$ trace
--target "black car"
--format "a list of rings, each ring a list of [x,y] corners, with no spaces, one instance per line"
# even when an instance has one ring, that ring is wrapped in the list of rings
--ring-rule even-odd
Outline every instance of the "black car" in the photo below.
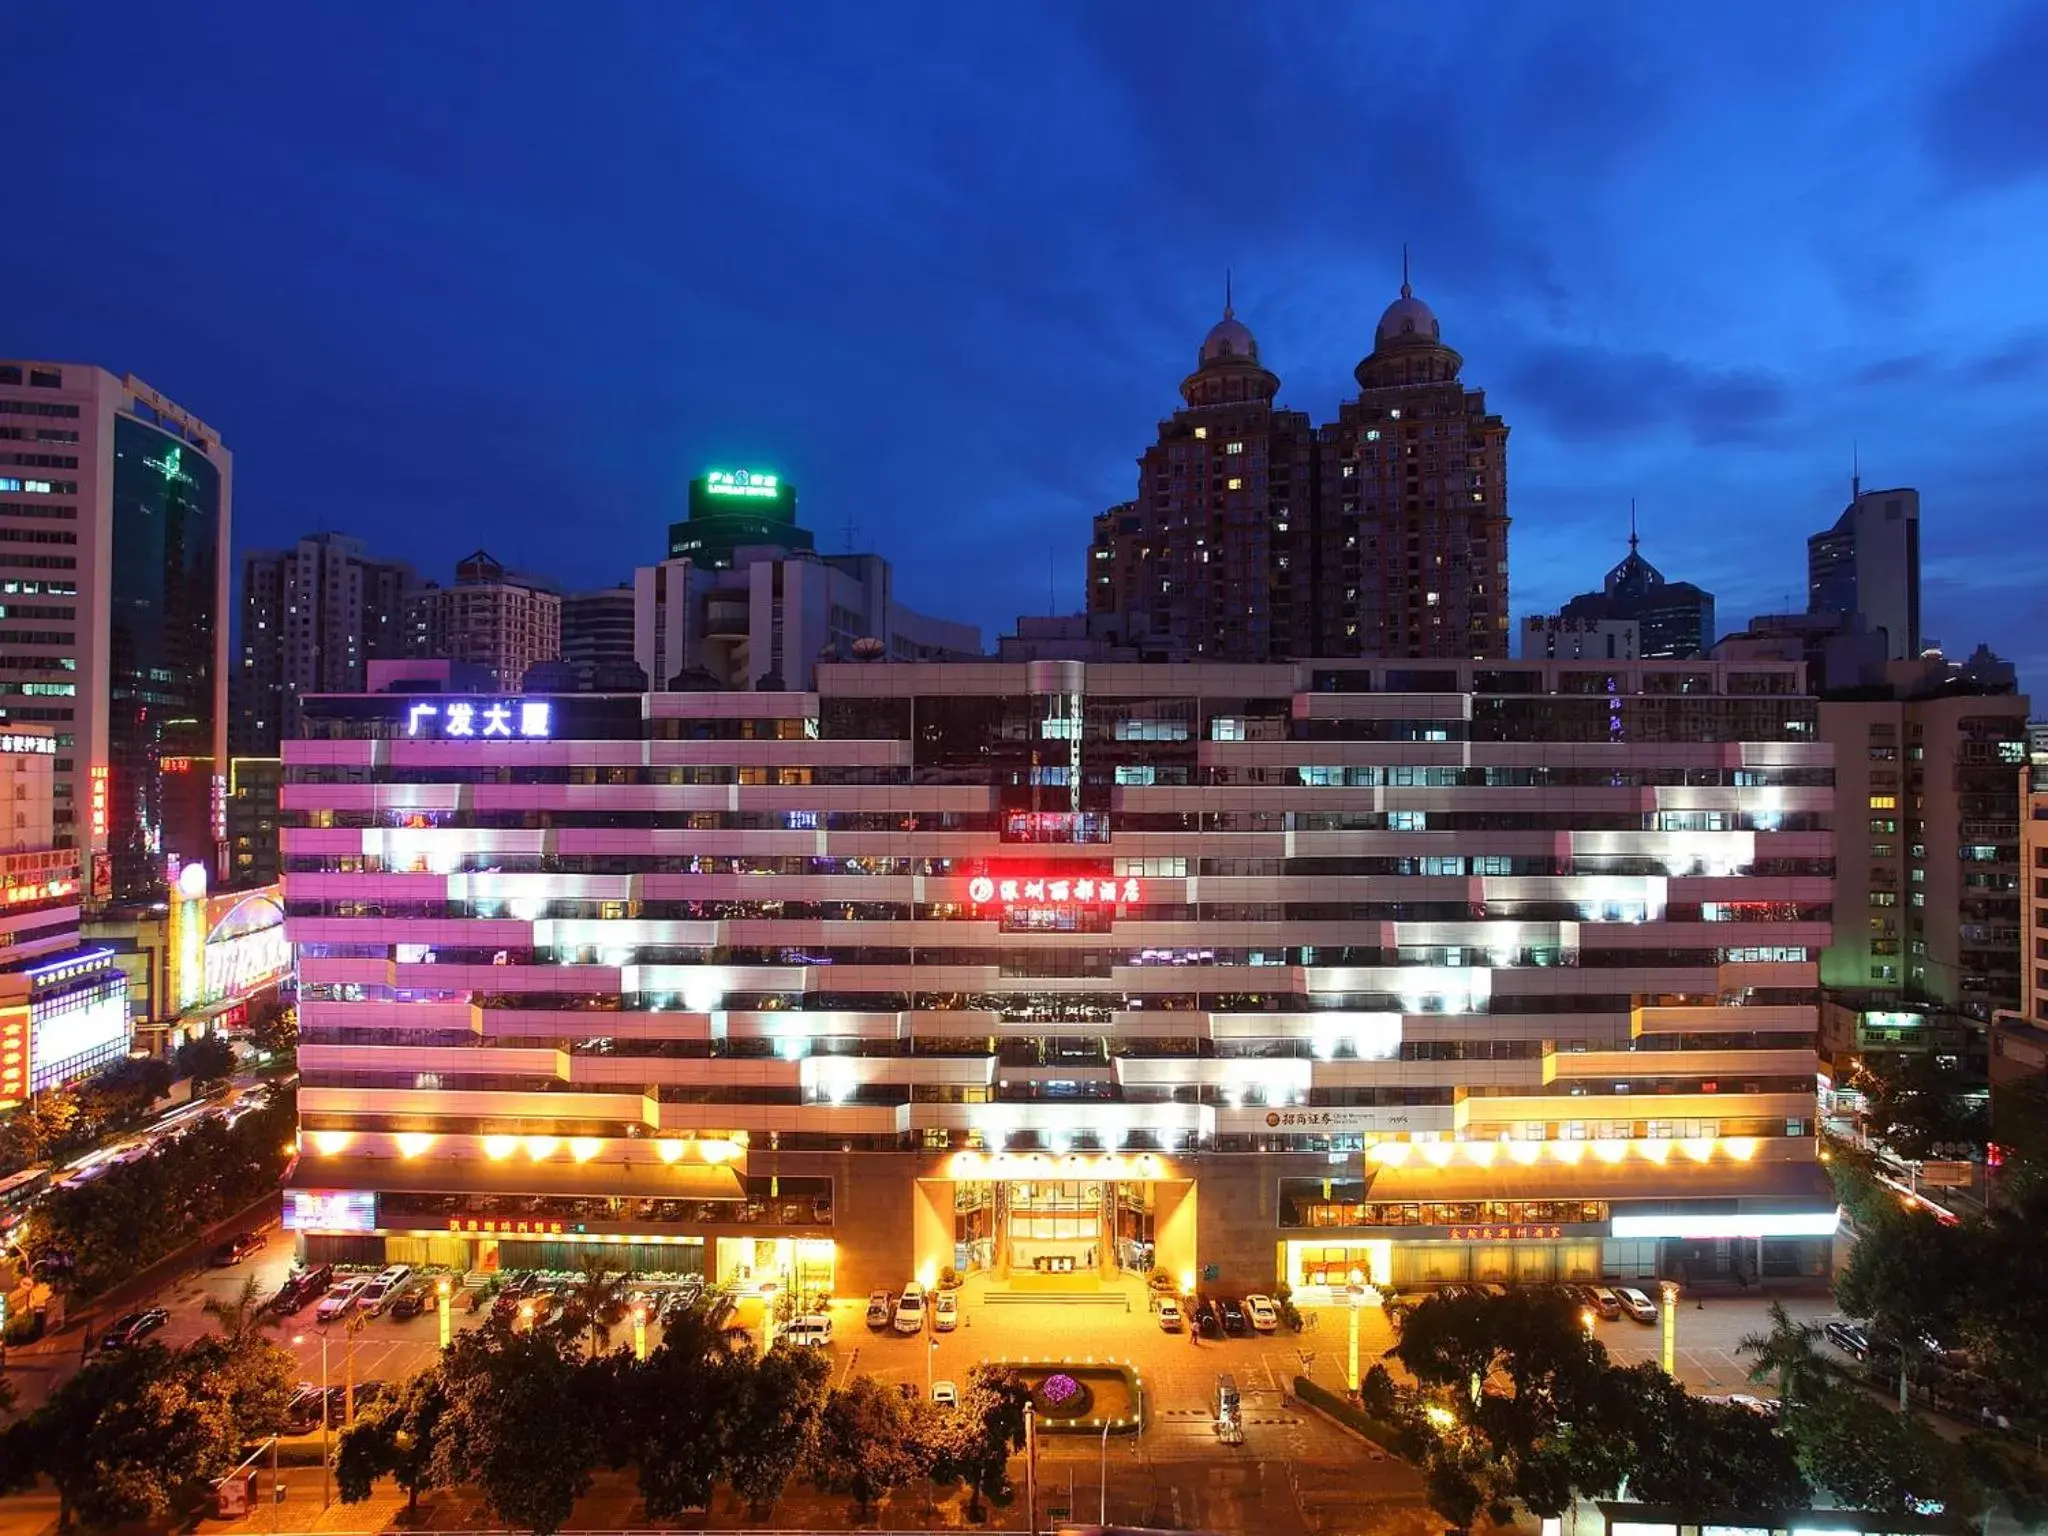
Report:
[[[1223,1332],[1221,1316],[1214,1301],[1206,1297],[1198,1297],[1193,1308],[1192,1315],[1195,1327],[1202,1336],[1212,1338],[1221,1337]]]
[[[399,1295],[392,1303],[388,1310],[391,1317],[395,1320],[403,1321],[418,1317],[426,1308],[430,1299],[435,1293],[424,1283],[414,1285]]]
[[[334,1279],[334,1267],[329,1263],[306,1270],[297,1271],[289,1277],[271,1302],[271,1309],[280,1316],[288,1316],[299,1311],[330,1288]]]
[[[665,1326],[687,1313],[701,1301],[703,1293],[702,1282],[688,1281],[667,1294],[661,1303],[658,1313],[658,1320]]]
[[[1249,1324],[1242,1305],[1236,1298],[1224,1297],[1218,1303],[1223,1331],[1232,1335],[1243,1335],[1249,1332]]]
[[[1829,1342],[1859,1361],[1867,1360],[1876,1350],[1876,1346],[1868,1334],[1860,1327],[1854,1324],[1840,1321],[1830,1321],[1824,1325],[1823,1332]]]
[[[289,1402],[285,1411],[283,1427],[287,1434],[307,1434],[318,1428],[321,1422],[321,1409],[323,1394],[319,1387],[303,1383]]]
[[[259,1233],[245,1232],[234,1236],[213,1249],[208,1262],[214,1267],[226,1267],[239,1264],[248,1256],[261,1250],[265,1241]]]
[[[102,1338],[98,1347],[103,1351],[112,1352],[135,1346],[150,1334],[162,1328],[168,1321],[168,1312],[161,1308],[153,1308],[146,1311],[128,1314],[116,1320]]]

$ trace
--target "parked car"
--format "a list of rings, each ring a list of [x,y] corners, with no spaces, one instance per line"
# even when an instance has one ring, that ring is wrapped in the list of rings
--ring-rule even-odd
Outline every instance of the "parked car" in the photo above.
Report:
[[[914,1282],[904,1288],[897,1303],[893,1320],[894,1331],[901,1334],[913,1334],[922,1332],[925,1312],[925,1297],[921,1286]]]
[[[1611,1320],[1618,1319],[1623,1309],[1622,1300],[1615,1290],[1602,1286],[1591,1287],[1589,1303],[1601,1319]]]
[[[948,1409],[957,1407],[959,1400],[956,1384],[949,1380],[941,1380],[933,1383],[931,1390],[931,1398],[935,1406]]]
[[[1615,1292],[1624,1311],[1638,1323],[1653,1324],[1657,1322],[1657,1307],[1646,1294],[1636,1288],[1622,1287]]]
[[[393,1320],[404,1321],[418,1317],[426,1308],[432,1293],[426,1284],[417,1284],[408,1288],[393,1300],[388,1310]]]
[[[385,1309],[413,1283],[414,1272],[410,1266],[400,1264],[388,1267],[371,1280],[358,1299],[358,1304],[366,1314],[374,1318],[382,1315]]]
[[[1193,1324],[1204,1337],[1218,1338],[1222,1336],[1223,1328],[1220,1314],[1213,1300],[1206,1297],[1198,1297],[1193,1308]]]
[[[1248,1320],[1242,1305],[1236,1298],[1224,1297],[1219,1300],[1218,1307],[1224,1331],[1231,1335],[1243,1335],[1249,1331]]]
[[[285,1411],[283,1427],[286,1433],[295,1434],[309,1433],[320,1426],[322,1402],[326,1396],[319,1387],[303,1383],[289,1401]]]
[[[933,1327],[936,1332],[953,1331],[959,1324],[959,1308],[957,1291],[941,1290],[934,1299],[933,1312]]]
[[[263,1236],[254,1232],[243,1232],[232,1237],[215,1248],[208,1259],[212,1267],[226,1267],[236,1265],[251,1254],[260,1251],[264,1244]]]
[[[105,1352],[115,1352],[137,1345],[150,1334],[162,1328],[169,1321],[167,1310],[160,1308],[127,1314],[116,1320],[101,1339],[98,1348]]]
[[[890,1327],[893,1317],[896,1298],[892,1292],[885,1289],[872,1292],[868,1299],[865,1321],[870,1329],[882,1330]]]
[[[327,1324],[340,1320],[357,1305],[363,1292],[370,1283],[369,1278],[360,1276],[343,1280],[332,1287],[314,1309],[316,1323]]]
[[[288,1316],[297,1312],[331,1286],[334,1276],[332,1264],[323,1264],[312,1269],[295,1271],[284,1283],[271,1302],[272,1311],[281,1316]]]
[[[833,1324],[829,1315],[818,1313],[796,1318],[783,1331],[782,1338],[794,1347],[820,1348],[830,1344],[833,1336]]]
[[[1177,1299],[1171,1296],[1162,1296],[1159,1301],[1158,1310],[1158,1320],[1161,1330],[1167,1332],[1178,1332],[1182,1330],[1184,1321],[1183,1314]]]
[[[520,1304],[529,1293],[538,1289],[541,1281],[535,1272],[523,1272],[503,1281],[496,1293],[493,1305],[493,1315],[508,1320],[517,1314]]]
[[[690,1280],[670,1291],[661,1302],[657,1319],[665,1326],[688,1312],[702,1300],[703,1288],[701,1281]]]
[[[1737,1392],[1729,1394],[1725,1400],[1728,1404],[1773,1418],[1779,1415],[1781,1408],[1780,1400],[1760,1397],[1750,1394]]]
[[[1280,1323],[1277,1306],[1270,1297],[1255,1293],[1244,1298],[1244,1307],[1253,1328],[1262,1333],[1273,1333]]]
[[[1824,1324],[1823,1334],[1829,1342],[1859,1361],[1867,1360],[1873,1354],[1875,1347],[1872,1340],[1861,1326],[1837,1320]]]

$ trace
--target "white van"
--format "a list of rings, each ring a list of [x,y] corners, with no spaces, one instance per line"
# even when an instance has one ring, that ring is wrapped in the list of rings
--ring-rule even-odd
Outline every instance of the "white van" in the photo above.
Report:
[[[784,1330],[781,1337],[793,1347],[821,1348],[830,1344],[833,1337],[833,1326],[831,1318],[824,1314],[812,1314],[795,1319]]]
[[[358,1306],[371,1317],[381,1316],[384,1311],[410,1285],[414,1273],[411,1267],[403,1264],[389,1267],[369,1282],[358,1299]]]
[[[924,1294],[920,1285],[914,1282],[904,1288],[895,1308],[893,1326],[895,1331],[902,1334],[913,1334],[921,1332],[924,1324],[925,1306]]]

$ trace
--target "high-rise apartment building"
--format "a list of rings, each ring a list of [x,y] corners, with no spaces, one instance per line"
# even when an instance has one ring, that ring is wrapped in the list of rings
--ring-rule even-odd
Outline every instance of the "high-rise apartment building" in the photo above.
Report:
[[[286,743],[286,903],[300,961],[302,1154],[284,1210],[309,1259],[572,1270],[578,1261],[847,1295],[952,1268],[1090,1285],[1163,1267],[1178,1283],[1341,1300],[1356,1270],[1377,1284],[1828,1271],[1837,1202],[1816,1160],[1815,956],[1830,934],[1832,773],[1795,665],[1340,662],[1163,666],[1054,662],[819,666],[814,691],[349,696],[307,701],[309,740]]]
[[[1224,313],[1200,346],[1196,370],[1180,383],[1184,406],[1161,424],[1158,439],[1139,460],[1138,496],[1097,516],[1088,561],[1088,612],[1119,616],[1131,642],[1145,650],[1181,658],[1265,662],[1311,653],[1314,646],[1313,548],[1315,437],[1308,415],[1274,406],[1280,380],[1261,363],[1256,340],[1226,300]]]
[[[406,600],[420,582],[409,563],[370,559],[360,539],[325,532],[301,538],[293,549],[251,551],[242,556],[240,664],[231,693],[236,711],[230,737],[235,756],[274,756],[283,737],[296,734],[297,699],[305,694],[362,691],[367,660],[405,656],[407,643]]]
[[[1341,407],[1337,422],[1322,428],[1316,588],[1322,598],[1318,654],[1448,659],[1505,657],[1509,650],[1507,464],[1508,426],[1486,408],[1484,392],[1461,383],[1462,356],[1443,342],[1439,321],[1404,278],[1401,293],[1378,322],[1373,350],[1354,370],[1360,393]]]
[[[457,563],[454,587],[427,586],[407,596],[408,654],[417,657],[442,659],[484,669],[500,689],[519,689],[529,666],[560,658],[562,597],[542,583],[510,571],[485,551],[478,550]]]
[[[228,604],[232,461],[217,432],[143,383],[87,364],[0,360],[0,696],[10,720],[46,723],[55,734],[54,842],[81,850],[88,898],[142,899],[161,893],[168,858],[217,865],[223,836],[228,713]]]
[[[2027,697],[1957,690],[1921,695],[1903,681],[1891,693],[1823,699],[1819,715],[1821,736],[1834,748],[1839,816],[1834,935],[1821,963],[1822,983],[1868,1009],[1920,1002],[1980,1020],[2023,1006],[2021,963],[2022,888],[2020,771],[2027,758]]]
[[[1181,386],[1186,407],[1162,424],[1158,442],[1141,458],[1138,497],[1097,516],[1088,562],[1088,612],[1117,618],[1123,640],[1151,657],[1253,661],[1369,656],[1447,659],[1505,657],[1509,647],[1507,597],[1506,426],[1459,377],[1462,357],[1443,343],[1437,318],[1405,282],[1378,324],[1373,352],[1354,370],[1361,392],[1318,432],[1306,414],[1274,406],[1280,380],[1262,365],[1253,335],[1229,310],[1203,341],[1196,371]]]
[[[634,644],[635,593],[631,583],[563,597],[561,623],[561,660],[576,672],[581,687],[625,685],[608,681],[636,667]]]
[[[1689,582],[1671,582],[1641,554],[1632,519],[1628,555],[1607,572],[1600,591],[1580,594],[1564,604],[1555,617],[1565,624],[1549,624],[1543,634],[1583,632],[1608,623],[1629,622],[1637,627],[1637,652],[1643,659],[1682,660],[1708,655],[1716,640],[1714,595]],[[1531,618],[1525,631],[1534,634],[1538,619]]]
[[[1920,574],[1920,510],[1917,490],[1902,488],[1864,492],[1857,488],[1849,505],[1831,527],[1808,538],[1809,613],[1862,616],[1864,629],[1884,636],[1886,659],[1897,661],[1917,658],[1922,648]]]

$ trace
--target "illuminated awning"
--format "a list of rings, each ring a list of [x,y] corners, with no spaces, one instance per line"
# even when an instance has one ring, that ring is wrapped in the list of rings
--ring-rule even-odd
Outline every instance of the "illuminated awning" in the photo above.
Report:
[[[464,1194],[507,1196],[613,1197],[662,1200],[739,1200],[745,1198],[744,1184],[734,1168],[688,1164],[666,1165],[657,1161],[564,1163],[503,1162],[427,1158],[411,1159],[320,1157],[300,1158],[291,1181],[294,1187],[328,1190],[369,1190],[381,1193]]]

